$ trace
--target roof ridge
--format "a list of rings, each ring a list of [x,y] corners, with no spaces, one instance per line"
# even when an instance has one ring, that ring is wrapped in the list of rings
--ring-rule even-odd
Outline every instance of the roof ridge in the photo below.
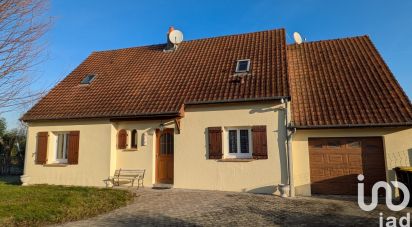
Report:
[[[324,40],[320,40],[304,42],[301,44],[291,43],[293,44],[287,44],[288,48],[290,46],[296,46],[304,44],[315,44],[325,42],[331,42],[345,40],[350,40],[362,38],[366,38],[370,39],[369,35],[365,34],[363,35],[353,36],[341,38],[329,39]]]
[[[278,28],[276,29],[270,29],[258,31],[245,33],[241,33],[233,34],[218,36],[202,38],[198,39],[194,39],[186,41],[187,42],[199,41],[202,40],[215,39],[227,37],[237,36],[252,35],[254,34],[267,32],[274,31],[285,31],[285,28]]]
[[[241,33],[225,35],[210,37],[195,39],[188,40],[183,42],[184,43],[199,41],[214,39],[218,39],[228,37],[239,36],[252,35],[254,34],[267,32],[274,31],[281,31],[285,32],[285,28],[277,28],[275,29],[270,29],[252,32],[245,33]],[[148,47],[152,47],[164,45],[167,43],[156,43],[158,44],[154,44],[138,46],[119,48],[106,50],[92,51],[92,53],[96,53],[107,52],[117,51],[131,49]]]

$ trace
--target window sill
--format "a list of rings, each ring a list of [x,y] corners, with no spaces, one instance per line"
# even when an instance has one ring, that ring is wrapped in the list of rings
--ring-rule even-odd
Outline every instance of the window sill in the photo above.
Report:
[[[69,165],[66,163],[51,163],[49,164],[45,164],[42,166],[47,167],[65,167]]]
[[[232,75],[230,75],[234,78],[243,77],[253,75],[249,72],[236,72]]]
[[[255,160],[252,158],[223,158],[225,159],[220,159],[216,161],[218,162],[250,162]]]
[[[124,149],[121,151],[125,152],[129,152],[138,151],[138,149],[136,148],[127,148],[129,149]]]

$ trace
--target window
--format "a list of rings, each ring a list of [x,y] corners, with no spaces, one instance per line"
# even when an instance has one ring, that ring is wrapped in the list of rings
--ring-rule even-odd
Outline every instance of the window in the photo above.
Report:
[[[236,73],[241,73],[248,72],[250,67],[250,61],[249,59],[246,59],[242,60],[238,60],[237,62],[236,69]]]
[[[226,132],[227,132],[227,151],[225,155],[228,158],[250,158],[252,155],[251,131],[251,129],[249,128],[228,128]]]
[[[313,147],[316,148],[322,148],[323,146],[323,144],[321,143],[317,143],[313,144]]]
[[[96,75],[89,74],[88,76],[87,74],[81,82],[81,84],[89,84],[94,80],[95,76]]]
[[[329,148],[340,148],[341,146],[341,145],[340,141],[336,140],[332,141],[328,141],[327,146]]]
[[[63,132],[65,133],[56,133],[56,143],[55,162],[58,163],[67,163],[68,159],[67,160],[68,154],[69,137],[69,133],[67,132]]]
[[[348,141],[348,147],[351,148],[360,148],[361,146],[361,141]]]
[[[132,129],[131,136],[131,148],[135,148],[136,150],[137,146],[137,131],[135,128],[133,131]]]
[[[237,130],[229,130],[229,153],[238,153],[237,150],[238,150],[237,147],[238,143],[237,145]]]
[[[173,155],[174,151],[174,147],[173,134],[169,132],[165,133],[163,133],[160,138],[160,154],[165,155]]]

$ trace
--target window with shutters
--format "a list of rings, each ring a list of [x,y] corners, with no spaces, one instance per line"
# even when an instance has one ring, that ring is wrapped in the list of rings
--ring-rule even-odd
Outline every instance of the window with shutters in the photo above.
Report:
[[[251,128],[243,127],[235,127],[231,128],[226,128],[225,133],[225,139],[226,147],[224,155],[225,158],[251,158],[252,156],[252,147]]]
[[[69,132],[57,132],[59,133],[55,133],[56,141],[56,145],[54,158],[54,162],[57,163],[67,163],[68,159],[68,155],[69,137]]]

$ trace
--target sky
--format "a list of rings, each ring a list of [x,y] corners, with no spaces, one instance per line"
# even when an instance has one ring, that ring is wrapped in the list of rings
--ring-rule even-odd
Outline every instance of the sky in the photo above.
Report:
[[[287,34],[287,43],[293,43],[292,35],[296,30],[308,41],[331,39],[362,35],[368,34],[410,99],[412,95],[412,1],[408,0],[391,1],[381,0],[327,0],[321,1],[313,0],[291,1],[277,0],[232,1],[228,0],[206,1],[184,0],[145,1],[125,0],[72,0],[68,1],[52,0],[48,12],[53,21],[51,29],[43,38],[46,43],[44,59],[32,72],[36,79],[32,85],[32,89],[49,89],[73,70],[93,51],[105,50],[163,43],[166,41],[166,33],[170,25],[183,32],[185,41],[202,38],[259,31],[285,27]],[[16,127],[23,110],[17,110],[3,115],[6,119],[9,128]]]

